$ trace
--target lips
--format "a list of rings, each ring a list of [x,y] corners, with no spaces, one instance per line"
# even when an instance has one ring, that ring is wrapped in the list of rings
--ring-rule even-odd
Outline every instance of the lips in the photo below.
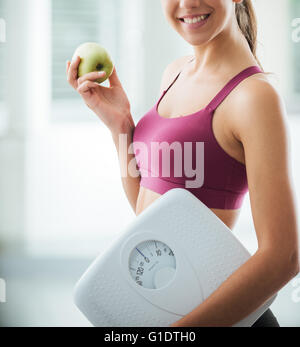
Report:
[[[204,13],[202,14],[188,15],[180,17],[179,19],[178,17],[179,20],[184,21],[185,18],[193,19],[194,18],[206,16],[205,17],[206,20],[210,15],[210,13],[204,14]]]
[[[195,32],[195,30],[197,30],[205,26],[208,21],[209,21],[210,17],[210,15],[207,15],[207,16],[200,20],[194,21],[190,19],[188,21],[182,19],[180,24],[183,28],[183,29],[191,32]]]

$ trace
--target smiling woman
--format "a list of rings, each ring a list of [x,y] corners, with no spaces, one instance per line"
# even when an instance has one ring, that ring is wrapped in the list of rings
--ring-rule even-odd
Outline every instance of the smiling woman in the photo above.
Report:
[[[299,272],[297,240],[297,225],[293,192],[289,174],[287,130],[282,99],[269,82],[256,56],[257,29],[255,13],[250,0],[220,0],[190,1],[162,0],[163,10],[168,21],[181,37],[193,47],[195,58],[187,57],[177,60],[166,69],[162,84],[163,93],[157,104],[138,123],[134,132],[134,142],[145,142],[150,149],[150,143],[165,141],[171,143],[175,141],[201,141],[205,142],[204,184],[201,188],[191,192],[231,228],[236,220],[243,201],[240,196],[249,188],[252,210],[259,247],[258,252],[200,306],[171,326],[231,326],[260,306]],[[164,179],[156,165],[149,170],[141,150],[139,166],[141,174],[140,190],[137,201],[137,214],[141,213],[161,195],[173,188],[184,187],[182,181],[174,177]],[[288,244],[276,266],[278,273],[271,273],[274,258],[282,244],[282,230],[289,230]],[[279,326],[272,313],[268,312],[253,326]],[[282,200],[280,205],[286,208],[284,221],[280,220],[278,206],[274,204],[270,209],[268,201],[277,201]],[[273,169],[280,167],[280,173],[270,186]],[[276,194],[272,188],[279,185],[281,193]],[[225,162],[233,166],[228,173]],[[282,225],[274,232],[275,223]],[[276,158],[270,153],[276,149]],[[168,116],[156,117],[157,113]]]
[[[258,251],[224,282],[220,287],[199,306],[171,326],[232,326],[259,308],[299,272],[297,238],[297,223],[289,162],[288,135],[282,98],[268,80],[256,56],[256,41],[257,31],[254,11],[251,0],[162,0],[163,11],[168,21],[176,31],[194,49],[194,57],[185,56],[168,65],[163,75],[161,89],[161,96],[158,101],[135,126],[129,101],[115,68],[109,80],[108,88],[93,83],[99,76],[92,72],[78,79],[79,58],[68,63],[66,72],[69,84],[78,92],[86,103],[109,129],[116,147],[121,166],[138,166],[140,175],[122,175],[123,188],[135,213],[140,214],[162,195],[173,188],[187,188],[232,230],[240,212],[246,192],[250,193],[251,205],[258,245]],[[178,164],[176,153],[168,158],[161,157],[149,166],[148,158],[153,158],[153,145],[163,142],[170,144],[187,142],[194,144],[204,143],[204,184],[194,189],[186,187],[184,173],[179,177],[172,172],[167,178],[161,172],[161,162],[170,160],[172,164]],[[279,326],[275,317],[269,310],[254,326]],[[197,159],[190,145],[190,150],[184,153],[193,163]],[[126,141],[120,146],[120,135],[126,135]],[[137,154],[138,143],[144,143]],[[129,149],[133,141],[134,152]]]

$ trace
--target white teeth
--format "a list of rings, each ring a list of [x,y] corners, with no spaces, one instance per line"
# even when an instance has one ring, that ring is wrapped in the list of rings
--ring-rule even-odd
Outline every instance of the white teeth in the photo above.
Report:
[[[201,15],[203,16],[200,16],[192,18],[184,18],[184,22],[189,24],[193,24],[199,22],[200,22],[205,19],[206,19],[207,16],[205,15]]]

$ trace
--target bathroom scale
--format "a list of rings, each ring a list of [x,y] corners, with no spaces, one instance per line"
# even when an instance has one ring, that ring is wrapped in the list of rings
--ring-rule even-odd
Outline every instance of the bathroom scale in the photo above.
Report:
[[[168,191],[148,207],[121,231],[106,250],[93,262],[75,286],[74,297],[75,304],[91,323],[97,327],[168,327],[192,311],[211,295],[227,278],[252,256],[232,233],[230,229],[207,207],[191,193],[185,189],[177,188]],[[257,310],[234,326],[241,327],[250,327],[269,307],[275,299],[276,295]]]

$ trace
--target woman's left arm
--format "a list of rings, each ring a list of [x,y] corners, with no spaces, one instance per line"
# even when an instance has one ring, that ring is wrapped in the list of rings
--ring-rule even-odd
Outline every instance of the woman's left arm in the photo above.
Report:
[[[234,125],[233,134],[242,144],[244,148],[250,199],[254,225],[258,241],[258,250],[252,257],[235,272],[207,299],[190,313],[175,323],[170,327],[222,327],[231,326],[242,320],[261,306],[299,273],[298,242],[298,230],[296,212],[296,203],[292,186],[289,140],[284,104],[274,87],[266,81],[254,79],[250,81],[240,89],[238,96],[231,106],[231,115]]]

